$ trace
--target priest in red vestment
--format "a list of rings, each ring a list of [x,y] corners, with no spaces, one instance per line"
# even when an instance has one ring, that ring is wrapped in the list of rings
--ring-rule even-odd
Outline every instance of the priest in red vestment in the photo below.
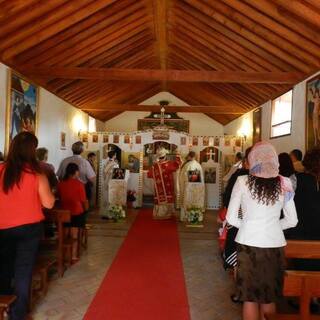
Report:
[[[176,157],[176,160],[170,160],[172,161],[166,159],[167,150],[163,148],[157,151],[157,155],[158,157],[156,161],[150,169],[148,173],[148,177],[154,179],[154,186],[155,190],[153,215],[155,219],[167,219],[171,218],[174,211],[174,203],[175,199],[174,190],[174,182],[173,173],[178,169],[181,164],[181,160],[179,156]]]

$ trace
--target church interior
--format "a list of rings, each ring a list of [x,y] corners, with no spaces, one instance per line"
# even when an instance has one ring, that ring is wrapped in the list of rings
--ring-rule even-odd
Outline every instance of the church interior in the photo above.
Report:
[[[106,320],[317,320],[320,316],[320,0],[0,0],[0,320]],[[275,248],[283,255],[283,263],[248,255],[262,273],[259,263],[277,267],[280,286],[274,288],[280,299],[261,298],[257,278],[250,280],[251,295],[243,289],[243,248],[260,248],[259,254]],[[25,232],[27,226],[41,228],[28,274],[20,257],[18,231],[28,240],[35,231]],[[247,221],[252,211],[249,201],[256,201],[256,211],[273,208],[284,201],[272,228],[265,222]],[[269,244],[277,238],[272,233],[282,222],[281,245]],[[241,202],[236,210],[239,226],[231,224],[231,214],[237,200]],[[257,230],[241,242],[246,223]],[[249,180],[244,185],[249,191],[239,191],[242,174]],[[270,175],[270,162],[276,163],[276,175]],[[229,258],[226,252],[231,242],[235,252]],[[78,208],[70,199],[77,197]],[[233,229],[239,230],[230,241]],[[252,165],[259,160],[258,169]]]

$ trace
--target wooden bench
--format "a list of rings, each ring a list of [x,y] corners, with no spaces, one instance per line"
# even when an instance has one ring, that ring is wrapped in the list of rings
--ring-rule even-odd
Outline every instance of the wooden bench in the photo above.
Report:
[[[71,222],[71,215],[70,211],[66,210],[56,209],[46,210],[45,216],[47,221],[55,223],[57,228],[57,237],[56,242],[57,240],[56,250],[57,264],[58,274],[61,278],[63,276],[65,269],[65,263],[66,257],[70,257],[72,250],[72,242],[65,240],[64,229],[64,223]]]
[[[299,314],[278,314],[268,317],[268,320],[320,320],[320,315],[310,315],[310,302],[313,297],[320,297],[320,271],[303,271],[287,270],[285,275],[284,288],[283,293],[285,297],[299,297],[300,305]],[[285,250],[286,258],[291,259],[295,258],[298,259],[320,259],[320,241],[294,240],[289,240]]]
[[[16,297],[12,295],[0,295],[0,320],[4,320],[6,310],[7,312],[10,306],[16,299]]]

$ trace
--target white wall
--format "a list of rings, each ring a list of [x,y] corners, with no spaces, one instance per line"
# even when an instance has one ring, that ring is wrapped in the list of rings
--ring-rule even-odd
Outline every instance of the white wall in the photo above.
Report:
[[[186,120],[190,120],[190,134],[195,135],[201,136],[218,135],[223,135],[223,126],[214,120],[210,118],[204,114],[200,113],[178,113],[179,116]],[[106,127],[106,131],[113,132],[119,131],[122,132],[131,132],[137,130],[137,125],[138,119],[142,119],[150,114],[150,112],[129,112],[124,112],[106,122],[105,129]],[[161,92],[142,102],[141,105],[158,105],[160,100],[165,100],[169,101],[171,106],[188,106],[185,102],[168,92]]]
[[[292,125],[291,135],[270,139],[271,113],[271,101],[266,102],[265,104],[261,105],[262,111],[262,140],[271,142],[274,145],[278,152],[289,152],[293,149],[297,148],[305,152],[305,143],[306,135],[305,137],[306,113],[306,83],[308,79],[294,86],[293,93]],[[252,126],[252,111],[227,124],[224,128],[224,133],[229,134],[236,134],[241,128],[246,118]],[[249,142],[252,138],[252,130],[251,128]],[[309,79],[315,76],[317,73],[312,76]]]
[[[65,157],[71,154],[71,147],[72,143],[78,140],[78,133],[80,128],[85,131],[87,130],[88,122],[88,115],[78,109],[75,108],[61,99],[42,88],[40,88],[39,97],[39,118],[37,135],[39,139],[39,146],[46,147],[49,151],[49,162],[53,164],[57,168],[61,160]],[[0,63],[0,151],[4,151],[5,137],[5,118],[7,98],[7,67]],[[66,132],[66,150],[60,150],[60,136],[61,132]],[[101,122],[97,122],[97,126],[101,127]]]

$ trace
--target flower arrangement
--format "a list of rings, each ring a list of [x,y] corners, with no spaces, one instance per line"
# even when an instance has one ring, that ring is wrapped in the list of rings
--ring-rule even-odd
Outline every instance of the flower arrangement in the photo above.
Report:
[[[132,190],[128,190],[127,193],[127,200],[128,202],[132,202],[136,201],[136,195],[135,197],[136,191]]]
[[[188,224],[193,225],[202,225],[203,219],[203,213],[201,208],[197,207],[191,207],[186,210],[186,220]]]
[[[112,221],[118,222],[118,221],[123,219],[127,216],[126,215],[125,211],[121,205],[112,205],[109,207],[108,214],[108,218],[114,220]]]

